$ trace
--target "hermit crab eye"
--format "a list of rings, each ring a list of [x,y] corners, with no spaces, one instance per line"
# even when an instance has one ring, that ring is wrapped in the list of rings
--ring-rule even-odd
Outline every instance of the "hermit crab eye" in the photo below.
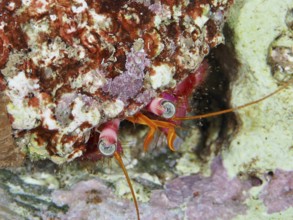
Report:
[[[154,98],[149,104],[147,108],[148,110],[149,111],[157,115],[167,119],[171,118],[175,115],[176,111],[176,108],[174,104],[170,101],[166,99],[162,98]]]
[[[172,102],[168,101],[163,101],[162,104],[161,104],[164,110],[163,115],[162,113],[162,117],[166,118],[167,119],[171,118],[175,115],[176,111],[175,105]]]
[[[99,151],[105,156],[109,156],[108,157],[113,155],[115,152],[117,148],[117,145],[115,144],[111,144],[107,142],[109,141],[101,140],[100,139],[98,146]]]

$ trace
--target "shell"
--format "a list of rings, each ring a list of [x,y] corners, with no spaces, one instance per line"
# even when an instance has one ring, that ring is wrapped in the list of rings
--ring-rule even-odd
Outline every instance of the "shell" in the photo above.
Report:
[[[5,91],[10,100],[7,109],[10,115],[17,144],[33,158],[48,158],[59,164],[81,156],[90,134],[103,123],[117,118],[122,120],[137,113],[162,92],[173,90],[179,82],[196,70],[210,49],[223,41],[221,30],[224,21],[225,13],[232,1],[199,1],[173,0],[151,1],[104,0],[97,2],[90,0],[33,0],[29,1],[11,0],[3,0],[0,7],[0,72],[7,83]]]

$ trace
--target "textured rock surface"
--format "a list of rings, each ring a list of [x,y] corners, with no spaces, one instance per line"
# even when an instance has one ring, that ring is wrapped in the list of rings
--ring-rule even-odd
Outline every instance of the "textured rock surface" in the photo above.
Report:
[[[48,219],[51,217],[55,219],[99,219],[112,220],[134,219],[136,218],[133,205],[131,201],[117,197],[107,183],[96,177],[85,174],[81,177],[81,170],[75,171],[76,177],[73,177],[74,171],[67,168],[66,173],[62,172],[57,175],[46,174],[41,172],[35,173],[29,177],[21,174],[19,178],[9,171],[1,171],[0,176],[3,188],[9,193],[1,192],[4,196],[0,202],[8,210],[15,210],[15,215],[25,216],[29,218],[39,218]],[[230,219],[240,214],[246,213],[247,205],[243,203],[247,197],[247,192],[251,185],[250,181],[244,180],[237,178],[229,179],[222,165],[221,159],[218,157],[213,161],[212,170],[212,175],[208,178],[200,174],[177,178],[167,183],[164,189],[153,190],[150,195],[150,200],[146,203],[140,203],[140,207],[141,219],[182,219],[185,217],[188,219],[209,219],[213,218]],[[58,189],[62,184],[68,184],[65,189]],[[3,212],[8,216],[14,212]],[[73,178],[81,178],[81,181]],[[9,201],[8,205],[4,203]],[[64,175],[68,175],[67,179]]]
[[[250,191],[251,196],[246,202],[248,209],[245,215],[236,217],[235,219],[293,219],[292,197],[293,141],[292,131],[293,120],[292,115],[293,103],[292,99],[293,89],[292,83],[285,90],[256,105],[244,109],[237,112],[237,116],[240,123],[239,129],[231,139],[230,145],[222,152],[224,165],[228,172],[229,176],[241,175],[260,178],[261,183]],[[238,106],[256,100],[276,90],[282,82],[278,80],[289,80],[291,75],[290,68],[292,60],[288,51],[292,50],[293,41],[287,36],[292,36],[292,26],[288,21],[292,15],[292,0],[279,2],[274,0],[266,1],[256,0],[258,1],[237,1],[232,10],[228,23],[233,35],[231,40],[235,51],[236,58],[239,62],[238,77],[231,87],[231,105]],[[274,54],[275,59],[271,59]]]
[[[274,174],[264,188],[260,194],[260,198],[263,200],[265,205],[268,209],[268,213],[274,213],[279,212],[292,206],[293,202],[293,171],[286,172],[281,170],[276,170]]]
[[[96,130],[102,129],[104,124],[114,119],[122,120],[134,115],[149,104],[150,100],[159,96],[164,92],[173,92],[178,84],[186,77],[195,72],[211,49],[223,42],[222,27],[225,20],[225,14],[233,0],[209,1],[163,1],[104,0],[99,2],[88,0],[36,0],[31,1],[11,0],[2,0],[0,4],[0,76],[6,83],[4,91],[10,100],[7,106],[16,142],[20,148],[34,160],[47,158],[59,164],[70,161],[87,153],[91,140],[99,138]],[[96,150],[95,154],[102,155]]]
[[[231,138],[229,146],[220,146],[223,162],[211,152],[207,161],[203,161],[191,150],[199,135],[195,130],[189,139],[185,140],[179,152],[172,153],[162,147],[153,148],[147,155],[139,153],[138,147],[142,141],[145,131],[138,132],[133,137],[128,130],[121,137],[125,146],[125,163],[133,180],[139,203],[142,219],[185,219],[189,220],[230,219],[245,220],[249,219],[272,220],[293,219],[292,141],[292,85],[285,90],[263,102],[237,112],[238,129]],[[45,161],[37,164],[28,163],[22,169],[0,170],[0,216],[4,219],[23,219],[23,215],[30,219],[47,219],[51,217],[57,219],[80,219],[86,217],[108,219],[135,219],[135,212],[129,191],[121,170],[113,163],[73,163],[58,167],[51,163]],[[290,66],[290,62],[267,62],[273,45],[279,35],[285,32],[287,37],[291,32],[287,14],[292,4],[289,0],[280,2],[276,0],[263,1],[259,0],[239,0],[233,9],[232,16],[229,21],[229,27],[232,32],[231,47],[235,49],[236,57],[240,63],[238,77],[232,85],[232,105],[237,106],[258,99],[275,90],[278,84],[270,65],[281,65],[281,69]],[[217,145],[211,149],[220,149]]]
[[[231,17],[228,22],[233,32],[233,41],[235,49],[236,57],[240,63],[238,74],[238,78],[232,85],[232,98],[231,102],[233,106],[238,106],[258,99],[272,92],[278,88],[279,83],[272,75],[271,68],[267,62],[271,43],[284,32],[291,31],[286,24],[286,16],[293,2],[289,0],[280,2],[272,0],[270,1],[262,1],[237,1],[237,5],[233,8]],[[292,129],[293,123],[292,112],[293,104],[292,99],[293,87],[289,86],[285,90],[274,96],[256,105],[237,112],[239,120],[241,121],[241,126],[236,136],[234,136],[228,150],[224,152],[223,156],[224,164],[227,169],[230,176],[234,176],[241,171],[245,173],[256,171],[261,173],[276,169],[293,170],[293,165],[292,161],[293,155],[292,147],[293,143]]]

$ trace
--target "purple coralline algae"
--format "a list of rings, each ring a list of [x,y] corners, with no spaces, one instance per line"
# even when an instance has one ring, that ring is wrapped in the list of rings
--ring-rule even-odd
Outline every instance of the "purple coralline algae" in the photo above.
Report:
[[[148,67],[150,65],[150,61],[147,57],[147,54],[143,50],[135,52],[133,48],[126,56],[126,66],[125,64],[126,71],[121,74],[113,79],[109,79],[103,88],[103,91],[108,93],[112,96],[118,97],[121,101],[126,102],[131,99],[137,96],[143,87],[144,75],[145,67]]]
[[[149,203],[140,204],[141,219],[145,220],[164,219],[183,219],[185,215],[187,220],[196,220],[223,219],[227,220],[246,212],[247,208],[244,202],[248,195],[248,191],[251,187],[251,182],[244,180],[240,180],[237,178],[229,179],[219,157],[214,160],[212,167],[212,175],[209,177],[205,177],[200,174],[177,178],[167,183],[164,190],[153,190]],[[117,199],[108,187],[98,179],[79,182],[68,191],[62,190],[57,190],[52,194],[53,202],[59,206],[68,205],[69,209],[68,212],[59,216],[62,219],[92,219],[89,217],[108,219],[135,219],[134,210],[130,202],[122,199]]]
[[[289,208],[289,207],[293,207],[293,171],[284,171],[277,169],[274,173],[273,175],[264,187],[260,195],[260,197],[263,201],[268,210],[268,213],[271,213],[280,212]]]
[[[242,181],[236,178],[229,179],[227,174],[223,166],[220,158],[216,158],[212,166],[212,175],[209,177],[205,177],[200,174],[177,178],[166,185],[166,189],[162,192],[154,194],[151,199],[151,204],[153,204],[164,209],[170,209],[184,205],[186,208],[185,215],[187,219],[198,220],[221,219],[231,219],[239,214],[244,214],[247,208],[244,202],[247,197],[246,193],[251,186],[248,181]]]
[[[58,218],[64,220],[96,219],[113,220],[121,220],[129,218],[130,219],[135,219],[136,217],[133,211],[133,204],[129,201],[115,198],[114,194],[107,187],[102,181],[95,179],[86,181],[82,181],[73,186],[69,191],[61,190],[57,190],[52,193],[52,200],[56,205],[60,206],[69,205],[69,210],[65,214],[61,213],[58,214]]]

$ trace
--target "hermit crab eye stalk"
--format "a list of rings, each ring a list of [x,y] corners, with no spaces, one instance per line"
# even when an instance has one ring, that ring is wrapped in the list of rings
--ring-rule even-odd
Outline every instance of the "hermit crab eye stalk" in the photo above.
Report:
[[[98,144],[98,148],[101,153],[103,156],[107,156],[108,157],[113,156],[116,151],[117,147],[117,144],[115,143],[112,144],[107,141],[102,139],[103,140],[100,140]]]
[[[147,108],[149,111],[157,115],[167,119],[171,118],[174,116],[176,112],[176,108],[174,104],[170,101],[166,99],[162,98],[154,98],[150,103]]]
[[[168,101],[163,101],[161,105],[163,107],[164,111],[162,115],[162,117],[167,119],[171,118],[175,115],[176,111],[175,105],[172,102]]]
[[[108,157],[113,156],[117,149],[117,142],[118,144],[117,135],[119,127],[120,121],[119,119],[115,119],[113,120],[108,122],[104,124],[104,126],[101,131],[100,133],[98,145],[98,148],[102,155],[106,156]]]

